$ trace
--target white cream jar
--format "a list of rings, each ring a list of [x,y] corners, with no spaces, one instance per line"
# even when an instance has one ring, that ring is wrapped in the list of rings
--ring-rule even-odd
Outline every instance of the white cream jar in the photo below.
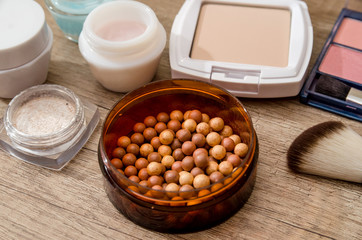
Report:
[[[1,31],[0,43],[0,98],[11,98],[23,90],[31,86],[44,83],[47,76],[53,39],[53,35],[51,30],[45,20],[45,15],[41,6],[33,0],[2,0],[0,6],[0,33]]]
[[[160,57],[166,43],[166,32],[152,9],[140,2],[127,0],[125,1],[114,1],[103,4],[94,9],[86,18],[83,28],[79,38],[79,48],[82,55],[89,64],[91,71],[96,79],[106,88],[112,91],[121,92],[127,92],[135,89],[151,81],[155,74],[159,63]]]

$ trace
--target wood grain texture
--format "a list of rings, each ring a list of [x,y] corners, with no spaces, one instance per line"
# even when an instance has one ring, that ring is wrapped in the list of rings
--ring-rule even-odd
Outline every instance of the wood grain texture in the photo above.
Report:
[[[259,138],[260,152],[255,189],[246,205],[227,221],[213,228],[199,232],[186,234],[170,234],[154,232],[143,228],[131,222],[118,212],[109,201],[103,189],[102,177],[97,160],[97,146],[101,130],[100,123],[88,142],[72,161],[59,173],[25,163],[0,151],[0,239],[206,239],[210,240],[217,239],[362,239],[362,185],[293,173],[287,168],[286,153],[292,141],[304,130],[318,123],[329,120],[340,120],[362,135],[361,123],[299,103],[298,97],[279,99],[240,99],[250,113]],[[100,110],[102,123],[111,107],[124,95],[104,89],[92,76],[86,63],[78,49],[78,45],[65,38],[45,7],[43,1],[37,0],[45,10],[47,21],[54,33],[54,41],[47,83],[59,84],[71,89],[78,95],[95,103]],[[338,0],[307,0],[314,30],[314,43],[312,56],[309,66],[310,71],[345,2]],[[173,20],[183,2],[182,0],[142,0],[154,10],[166,30],[168,39]],[[167,42],[155,80],[171,78]],[[10,100],[0,98],[1,116]],[[362,12],[362,1],[355,1],[355,7]]]

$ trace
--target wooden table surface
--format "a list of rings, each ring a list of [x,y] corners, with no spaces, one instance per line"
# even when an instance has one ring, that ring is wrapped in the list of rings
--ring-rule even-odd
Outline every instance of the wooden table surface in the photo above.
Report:
[[[253,193],[244,207],[223,223],[210,229],[198,232],[185,234],[170,234],[154,232],[143,228],[130,221],[117,211],[109,201],[103,188],[102,176],[97,159],[97,146],[101,131],[101,125],[107,113],[124,94],[107,91],[95,80],[80,53],[77,44],[66,39],[45,7],[43,1],[37,0],[45,10],[47,21],[54,33],[54,40],[47,82],[62,85],[72,90],[81,97],[89,100],[97,105],[101,114],[100,123],[86,145],[62,171],[58,172],[27,164],[0,151],[0,239],[7,239],[362,239],[362,185],[293,173],[287,168],[286,153],[292,141],[304,130],[318,123],[329,120],[340,120],[362,135],[362,127],[361,123],[327,112],[301,104],[297,97],[278,99],[240,99],[250,113],[260,142],[260,151],[256,183]],[[313,51],[309,67],[309,72],[345,2],[340,0],[307,0],[314,31],[314,42]],[[173,20],[184,0],[141,0],[154,10],[169,35]],[[155,80],[171,78],[167,42]],[[2,116],[10,100],[0,98],[0,111]],[[355,6],[362,12],[362,1],[356,1]]]

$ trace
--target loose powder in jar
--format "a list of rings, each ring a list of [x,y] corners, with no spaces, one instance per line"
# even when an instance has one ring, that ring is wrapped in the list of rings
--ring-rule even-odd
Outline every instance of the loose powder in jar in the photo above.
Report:
[[[61,130],[68,126],[71,121],[75,115],[76,109],[74,104],[62,98],[51,96],[43,96],[36,98],[32,99],[19,107],[16,111],[13,116],[13,124],[16,129],[23,133],[31,135],[38,136],[54,133]]]

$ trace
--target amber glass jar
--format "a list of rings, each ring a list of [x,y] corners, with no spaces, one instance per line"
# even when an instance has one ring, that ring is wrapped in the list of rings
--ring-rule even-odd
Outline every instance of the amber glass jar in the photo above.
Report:
[[[186,232],[195,231],[210,227],[227,219],[239,210],[249,198],[255,182],[258,154],[258,146],[257,137],[250,116],[239,100],[224,90],[214,85],[199,81],[189,80],[166,80],[151,83],[124,96],[113,108],[109,113],[104,123],[99,144],[98,155],[100,167],[104,177],[104,184],[105,190],[111,202],[122,214],[134,222],[146,228],[164,232]],[[234,132],[240,136],[243,142],[249,146],[249,150],[239,166],[221,181],[221,188],[213,188],[217,183],[198,189],[192,190],[196,193],[207,188],[211,193],[204,196],[175,201],[165,198],[157,199],[144,194],[148,189],[130,180],[111,164],[112,152],[115,148],[119,137],[132,134],[134,124],[141,121],[148,115],[156,116],[160,112],[170,112],[176,109],[184,112],[191,109],[198,109],[212,117],[220,117],[224,119],[225,123],[231,126]],[[168,194],[164,190],[160,190],[161,195]]]

